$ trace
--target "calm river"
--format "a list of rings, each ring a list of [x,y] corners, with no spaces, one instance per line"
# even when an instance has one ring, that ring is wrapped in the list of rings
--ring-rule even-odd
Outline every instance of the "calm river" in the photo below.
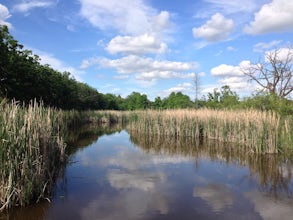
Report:
[[[187,140],[183,141],[169,139],[161,140],[157,138],[149,139],[132,135],[123,130],[105,133],[99,133],[94,135],[86,133],[82,135],[72,144],[73,150],[70,157],[70,161],[57,183],[50,203],[46,202],[27,208],[16,209],[7,213],[0,214],[0,219],[59,219],[104,220],[159,219],[231,219],[235,220],[250,219],[279,219],[293,219],[293,201],[292,160],[278,156],[272,156],[239,155],[227,147],[199,145]]]

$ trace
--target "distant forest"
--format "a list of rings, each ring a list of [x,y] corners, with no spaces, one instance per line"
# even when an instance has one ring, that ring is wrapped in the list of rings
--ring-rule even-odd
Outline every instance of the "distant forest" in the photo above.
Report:
[[[99,92],[94,88],[73,78],[69,72],[60,72],[52,68],[48,65],[41,65],[40,58],[31,51],[26,49],[16,40],[10,34],[7,26],[0,26],[0,99],[16,100],[26,103],[34,99],[41,101],[47,106],[59,108],[67,110],[71,109],[82,110],[102,110],[106,109],[117,110],[158,109],[191,108],[199,108],[203,107],[212,108],[256,108],[264,110],[274,109],[286,114],[293,114],[293,108],[292,101],[284,99],[280,101],[278,98],[266,93],[257,94],[240,101],[239,97],[235,92],[231,91],[229,86],[224,86],[219,89],[214,89],[213,93],[208,93],[207,97],[203,97],[199,100],[192,101],[190,97],[180,92],[173,92],[167,97],[163,99],[157,97],[154,101],[150,101],[146,95],[137,92],[133,92],[125,98],[112,94],[103,94]]]

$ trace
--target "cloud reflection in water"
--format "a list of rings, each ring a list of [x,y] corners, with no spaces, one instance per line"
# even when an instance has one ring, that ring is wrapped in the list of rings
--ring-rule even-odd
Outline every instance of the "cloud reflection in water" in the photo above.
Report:
[[[233,194],[229,189],[227,186],[219,184],[208,184],[208,185],[201,187],[194,188],[193,195],[195,197],[199,197],[206,201],[213,209],[216,212],[222,211],[225,207],[232,206],[234,202]]]

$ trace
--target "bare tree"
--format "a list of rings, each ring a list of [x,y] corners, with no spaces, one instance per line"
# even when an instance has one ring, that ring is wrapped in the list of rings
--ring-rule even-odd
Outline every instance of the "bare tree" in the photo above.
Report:
[[[265,53],[265,60],[256,64],[253,64],[246,68],[242,68],[242,72],[249,77],[251,81],[255,81],[258,84],[265,90],[272,94],[276,95],[281,98],[284,98],[290,95],[293,90],[293,48],[285,48],[281,49],[276,49],[272,51]]]
[[[197,108],[198,106],[198,102],[199,98],[198,98],[200,91],[200,83],[199,74],[197,73],[195,73],[193,80],[194,87],[195,93],[195,103]]]

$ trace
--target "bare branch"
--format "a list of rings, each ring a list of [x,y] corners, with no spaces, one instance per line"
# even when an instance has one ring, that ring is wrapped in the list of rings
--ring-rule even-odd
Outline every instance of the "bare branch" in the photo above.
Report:
[[[293,76],[293,49],[288,47],[289,48],[274,49],[276,50],[265,53],[265,59],[256,64],[252,64],[249,68],[242,69],[243,74],[249,77],[250,80],[255,82],[261,86],[262,88],[267,90],[271,93],[283,98],[289,95],[293,90],[293,82],[292,84]]]

